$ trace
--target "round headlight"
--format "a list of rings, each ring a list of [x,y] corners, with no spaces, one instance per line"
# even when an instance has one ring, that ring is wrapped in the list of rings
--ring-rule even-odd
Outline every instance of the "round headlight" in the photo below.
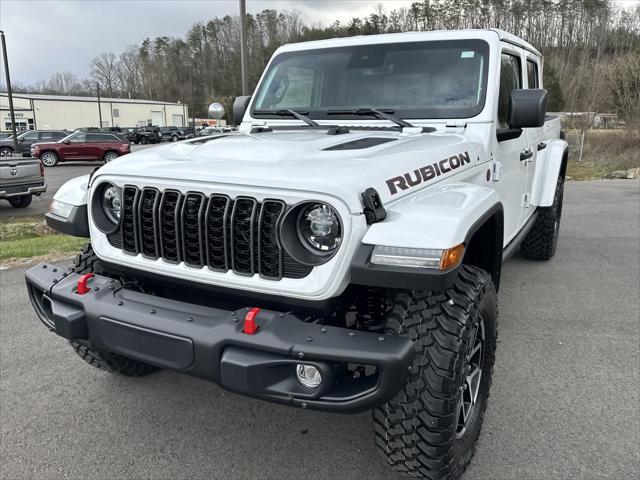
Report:
[[[113,185],[104,189],[102,196],[102,207],[108,219],[114,223],[118,224],[121,214],[121,193],[119,188]]]
[[[332,207],[323,203],[312,204],[301,210],[298,220],[298,234],[304,245],[316,252],[329,253],[337,249],[341,242],[341,227],[338,215]]]

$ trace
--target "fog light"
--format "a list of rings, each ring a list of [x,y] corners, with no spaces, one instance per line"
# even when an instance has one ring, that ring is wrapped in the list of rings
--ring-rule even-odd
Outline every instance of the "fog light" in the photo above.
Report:
[[[322,381],[322,376],[319,370],[315,366],[304,364],[296,364],[296,377],[300,384],[301,384],[305,387],[313,389],[318,387]]]

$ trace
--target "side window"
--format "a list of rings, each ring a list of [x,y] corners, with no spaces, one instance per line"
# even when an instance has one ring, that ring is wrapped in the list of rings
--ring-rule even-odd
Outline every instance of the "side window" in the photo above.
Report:
[[[54,139],[53,132],[40,132],[39,136],[39,140],[49,141]]]
[[[89,143],[100,143],[108,141],[108,137],[110,137],[110,135],[101,134],[93,133],[88,133],[86,141]]]
[[[32,133],[25,134],[22,138],[23,140],[28,141],[34,141],[38,140],[38,132],[30,132]]]
[[[54,132],[53,137],[55,140],[59,140],[67,136],[67,134],[63,132]]]
[[[533,61],[529,60],[527,62],[527,69],[528,89],[535,89],[539,88],[538,64]]]
[[[501,56],[501,67],[498,106],[498,120],[500,128],[508,128],[508,117],[509,97],[512,90],[522,88],[521,62],[519,57],[511,54],[503,53]]]
[[[75,133],[72,137],[69,138],[70,143],[85,143],[87,134],[79,132],[81,133]]]

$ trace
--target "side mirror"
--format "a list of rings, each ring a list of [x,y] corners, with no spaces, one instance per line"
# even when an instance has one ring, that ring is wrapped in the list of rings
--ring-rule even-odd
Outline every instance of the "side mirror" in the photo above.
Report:
[[[252,96],[240,96],[235,99],[233,106],[233,119],[234,125],[240,125],[251,100]]]
[[[68,145],[72,142],[68,141],[70,140],[66,140],[61,143]]]
[[[23,143],[24,142],[24,138],[19,138],[18,141],[19,143]]]
[[[519,89],[511,91],[509,102],[509,128],[535,128],[543,126],[545,121],[546,111],[547,91],[543,89]]]

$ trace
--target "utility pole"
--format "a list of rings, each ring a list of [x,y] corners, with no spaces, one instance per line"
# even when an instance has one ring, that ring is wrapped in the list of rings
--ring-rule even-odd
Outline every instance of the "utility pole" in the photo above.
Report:
[[[99,128],[102,128],[102,116],[101,112],[100,93],[99,84],[100,83],[96,82],[97,93],[97,97],[99,116]]]
[[[18,152],[18,144],[15,118],[11,85],[10,76],[7,53],[5,37],[4,32],[0,30],[0,37],[2,46],[3,54],[4,65],[6,74],[6,78],[7,90],[10,114],[12,129],[14,148],[14,152]]]
[[[192,119],[192,125],[195,130],[196,125],[195,124],[195,110],[194,95],[193,74],[193,65],[190,65],[190,79],[191,97]]]
[[[242,95],[248,95],[248,82],[247,78],[248,74],[247,55],[246,34],[246,11],[245,0],[239,0],[240,4],[240,37],[241,67],[242,89]]]

